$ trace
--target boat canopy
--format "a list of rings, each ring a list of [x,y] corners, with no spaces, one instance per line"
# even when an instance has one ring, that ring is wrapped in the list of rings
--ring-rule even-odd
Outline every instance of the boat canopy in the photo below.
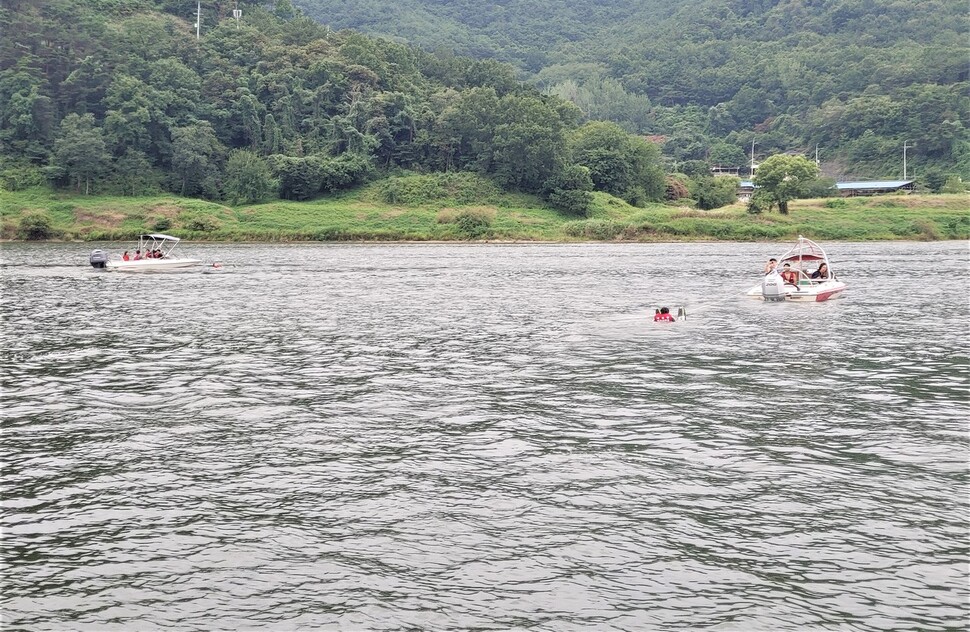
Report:
[[[146,240],[150,239],[158,241],[168,241],[176,243],[180,242],[180,238],[162,234],[146,234],[138,236],[140,240]]]
[[[823,249],[813,241],[803,237],[799,236],[797,244],[794,246],[779,259],[779,264],[796,261],[820,261],[828,264],[828,259]]]

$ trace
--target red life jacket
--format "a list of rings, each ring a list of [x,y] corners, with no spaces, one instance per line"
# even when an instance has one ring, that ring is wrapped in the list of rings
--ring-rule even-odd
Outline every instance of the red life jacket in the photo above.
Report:
[[[654,322],[675,322],[674,318],[671,314],[667,313],[659,313],[654,315]]]

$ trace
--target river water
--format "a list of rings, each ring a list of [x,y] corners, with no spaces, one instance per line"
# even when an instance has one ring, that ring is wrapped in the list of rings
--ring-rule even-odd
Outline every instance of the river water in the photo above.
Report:
[[[145,275],[94,272],[86,263],[91,244],[2,245],[2,519],[4,628],[28,630],[416,630],[475,629],[608,630],[964,630],[970,616],[968,582],[968,416],[968,251],[966,242],[827,244],[837,274],[851,286],[843,299],[817,304],[774,304],[742,298],[778,244],[529,245],[196,245],[187,252],[224,266],[194,273]],[[653,308],[687,308],[687,320],[654,325]]]

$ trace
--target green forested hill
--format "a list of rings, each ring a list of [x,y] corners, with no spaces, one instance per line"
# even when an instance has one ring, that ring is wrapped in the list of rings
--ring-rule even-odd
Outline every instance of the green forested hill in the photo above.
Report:
[[[665,154],[673,161],[703,160],[738,167],[753,140],[760,156],[781,151],[813,151],[818,144],[824,168],[830,175],[849,177],[901,176],[902,143],[915,144],[908,156],[911,171],[937,182],[948,172],[970,177],[967,125],[970,109],[967,57],[968,15],[965,2],[952,0],[680,0],[671,3],[649,0],[552,1],[522,0],[417,0],[391,1],[296,0],[310,16],[325,23],[398,38],[432,49],[445,49],[514,62],[543,89],[574,101],[591,117],[615,120],[634,132],[667,136]]]
[[[420,172],[475,171],[507,190],[539,194],[564,211],[582,214],[589,207],[593,188],[637,203],[662,199],[666,188],[657,147],[612,125],[583,122],[576,106],[517,81],[513,67],[493,61],[427,53],[412,47],[347,31],[336,32],[299,14],[289,2],[239,2],[244,18],[234,21],[232,0],[202,2],[201,38],[197,39],[190,4],[179,0],[6,0],[0,11],[5,36],[0,39],[0,185],[17,190],[47,182],[82,194],[107,193],[141,195],[166,190],[179,195],[248,202],[277,197],[300,201],[355,186],[366,180],[405,170]]]
[[[330,6],[327,24],[308,18],[288,0],[239,0],[243,19],[233,20],[234,0],[206,0],[198,39],[192,2],[185,0],[4,0],[0,16],[0,188],[18,190],[47,185],[85,195],[151,195],[164,192],[241,204],[270,199],[304,200],[391,175],[471,171],[509,191],[530,193],[569,215],[587,215],[597,190],[635,205],[688,196],[704,209],[726,204],[735,198],[733,182],[709,177],[708,165],[741,166],[753,141],[760,159],[771,153],[819,151],[831,175],[898,177],[903,143],[909,147],[909,173],[930,189],[941,188],[950,173],[968,177],[968,84],[960,41],[967,18],[948,0],[926,0],[918,9],[893,0],[743,1],[684,0],[669,5],[625,0],[482,3],[417,0],[394,6],[400,27],[434,33],[442,42],[484,42],[482,51],[458,50],[517,61],[519,67],[336,29],[340,8],[349,25],[354,7]],[[368,20],[381,25],[382,5],[370,0]],[[300,0],[318,10],[325,10],[324,0]]]

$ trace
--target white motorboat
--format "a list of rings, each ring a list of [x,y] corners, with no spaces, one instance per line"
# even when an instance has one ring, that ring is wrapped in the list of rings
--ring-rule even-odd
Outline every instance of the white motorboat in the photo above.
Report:
[[[747,297],[773,301],[820,302],[838,297],[847,288],[846,284],[838,280],[824,250],[816,243],[799,235],[797,243],[778,259],[777,265],[767,273],[761,283],[750,288],[746,293]],[[815,266],[815,270],[807,270],[805,266]]]
[[[112,259],[102,250],[94,250],[90,257],[90,262],[93,267],[106,269],[110,271],[137,272],[172,271],[193,268],[202,264],[202,260],[184,257],[172,253],[181,239],[163,234],[146,234],[140,235],[134,254],[124,258]],[[145,256],[150,253],[156,253],[155,257]]]

